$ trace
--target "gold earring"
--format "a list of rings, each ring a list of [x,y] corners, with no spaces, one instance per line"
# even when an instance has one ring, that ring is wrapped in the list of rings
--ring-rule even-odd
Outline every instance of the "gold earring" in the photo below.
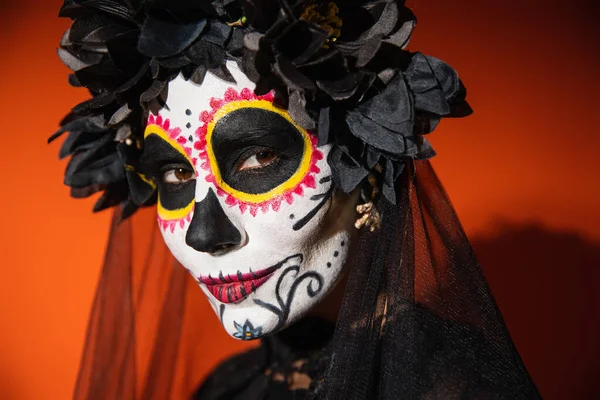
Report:
[[[369,175],[368,180],[372,187],[372,190],[370,196],[370,200],[363,204],[359,204],[356,208],[356,210],[361,216],[356,220],[355,225],[356,229],[360,229],[366,226],[372,232],[381,227],[381,216],[374,204],[373,201],[379,192],[379,189],[375,178],[373,175]]]

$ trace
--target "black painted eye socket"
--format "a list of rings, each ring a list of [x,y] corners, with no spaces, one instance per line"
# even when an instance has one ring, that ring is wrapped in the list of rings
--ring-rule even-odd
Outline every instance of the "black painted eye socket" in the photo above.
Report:
[[[190,205],[195,199],[195,173],[193,168],[186,157],[172,145],[156,134],[150,134],[145,138],[144,145],[144,151],[140,159],[141,164],[145,174],[153,179],[156,184],[158,189],[160,205],[166,210],[172,211],[184,209]]]
[[[305,149],[305,140],[303,134],[289,121],[281,115],[275,112],[260,108],[245,107],[235,110],[222,117],[214,126],[211,137],[212,149],[222,180],[232,188],[241,192],[252,194],[259,194],[266,193],[282,184],[292,177],[301,165]]]

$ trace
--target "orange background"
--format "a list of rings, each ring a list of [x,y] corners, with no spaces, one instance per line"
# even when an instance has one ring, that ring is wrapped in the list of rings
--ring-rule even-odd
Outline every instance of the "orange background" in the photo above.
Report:
[[[545,399],[600,399],[600,184],[600,132],[595,119],[600,115],[600,85],[596,77],[600,60],[599,31],[594,20],[600,13],[597,0],[553,1],[529,0],[482,1],[478,0],[414,0],[409,2],[420,19],[411,47],[446,60],[459,71],[469,90],[469,99],[476,113],[466,120],[445,121],[431,139],[439,155],[433,162],[449,193],[477,252],[514,340]],[[22,0],[9,5],[0,1],[2,50],[0,66],[3,129],[0,162],[4,173],[0,199],[2,218],[0,301],[0,399],[70,399],[90,308],[108,231],[109,213],[91,215],[92,200],[72,200],[61,183],[65,162],[57,162],[58,145],[47,146],[45,142],[69,108],[86,97],[85,91],[70,89],[66,83],[67,69],[58,61],[54,51],[69,21],[56,19],[60,0]],[[215,340],[223,346],[222,355],[240,347],[221,335],[213,315],[206,315],[215,328]]]

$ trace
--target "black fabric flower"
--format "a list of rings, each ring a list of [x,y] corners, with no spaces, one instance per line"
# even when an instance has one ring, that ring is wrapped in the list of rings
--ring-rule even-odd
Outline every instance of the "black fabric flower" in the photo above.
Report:
[[[423,135],[431,132],[435,128],[442,117],[459,117],[469,115],[472,111],[464,99],[466,92],[455,71],[443,62],[434,58],[415,53],[410,56],[410,63],[405,71],[397,70],[391,80],[373,96],[361,101],[353,108],[340,110],[339,113],[344,115],[344,124],[340,127],[336,125],[334,143],[345,143],[333,150],[330,160],[334,174],[335,181],[341,189],[347,192],[351,191],[374,169],[381,173],[383,193],[390,202],[395,203],[395,181],[403,170],[406,160],[431,158],[436,154]],[[331,123],[332,118],[323,114],[330,111],[326,109],[321,112],[320,131],[329,132],[323,126]],[[355,139],[353,144],[346,132],[351,133]]]
[[[248,17],[249,26],[256,31],[246,37],[247,60],[244,64],[246,74],[257,80],[257,89],[259,93],[275,90],[281,104],[288,108],[291,116],[306,129],[315,129],[319,109],[334,102],[356,101],[370,88],[377,76],[387,66],[373,61],[383,43],[392,43],[399,51],[408,41],[416,19],[405,6],[403,1],[388,0],[348,2],[308,1],[298,1],[294,3],[283,0],[280,12],[265,14],[259,10],[275,7],[268,1],[254,2]]]
[[[246,73],[256,79],[259,93],[275,90],[281,104],[286,107],[297,123],[308,129],[318,129],[320,144],[333,143],[334,147],[329,158],[336,186],[349,193],[362,183],[369,173],[376,172],[381,182],[384,196],[395,203],[395,182],[408,159],[432,157],[435,153],[423,135],[432,131],[442,117],[467,115],[471,111],[464,99],[466,94],[455,71],[445,63],[419,53],[413,54],[403,50],[409,40],[416,20],[412,12],[405,7],[404,1],[390,0],[344,2],[284,1],[279,14],[254,13],[249,16],[249,23],[255,30],[246,40]],[[266,7],[266,0],[254,6]]]
[[[180,74],[199,85],[209,71],[225,81],[234,81],[225,65],[225,60],[235,60],[250,79],[255,82],[257,95],[274,91],[276,104],[285,108],[299,125],[318,132],[320,144],[332,143],[329,160],[337,187],[348,193],[361,185],[369,174],[376,175],[388,200],[395,203],[395,183],[408,159],[432,157],[435,153],[423,136],[435,129],[441,118],[468,115],[471,111],[465,100],[466,92],[455,71],[441,60],[404,50],[417,20],[402,0],[339,1],[305,0],[94,0],[66,0],[59,15],[73,19],[73,25],[64,35],[59,52],[61,60],[72,69],[71,84],[88,88],[93,98],[76,106],[61,124],[61,128],[50,140],[68,131],[68,137],[61,149],[60,157],[71,156],[64,182],[71,186],[73,197],[84,197],[100,191],[104,192],[94,210],[99,210],[120,203],[130,214],[138,207],[155,201],[154,188],[136,169],[147,109],[151,103],[165,101],[161,96],[169,81]]]

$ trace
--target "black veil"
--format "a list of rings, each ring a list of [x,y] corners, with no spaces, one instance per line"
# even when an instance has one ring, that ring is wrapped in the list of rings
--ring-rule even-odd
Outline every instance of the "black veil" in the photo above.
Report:
[[[127,219],[122,220],[122,210],[117,207],[114,212],[107,250],[88,325],[87,335],[73,399],[188,399],[206,372],[199,360],[200,354],[206,355],[206,325],[201,316],[209,315],[212,311],[186,270],[175,261],[164,244],[156,220],[156,210],[151,207],[140,210]]]
[[[331,359],[324,380],[312,397],[323,399],[526,399],[540,398],[510,338],[478,263],[448,198],[428,161],[415,161],[408,164],[398,184],[398,202],[394,206],[382,197],[377,206],[383,217],[381,229],[372,232],[364,231],[360,236],[356,254],[351,263],[347,285],[333,341]],[[200,311],[209,308],[185,270],[173,260],[161,240],[153,209],[148,208],[123,221],[116,208],[104,267],[94,301],[74,399],[190,399],[203,378],[199,360],[206,355],[206,327]]]
[[[540,397],[513,344],[480,267],[447,195],[428,161],[414,161],[405,172],[398,185],[398,206],[381,199],[378,206],[383,218],[381,229],[374,232],[364,232],[360,239],[359,250],[351,269],[335,334],[332,361],[323,386],[327,399],[417,399],[531,399]]]

